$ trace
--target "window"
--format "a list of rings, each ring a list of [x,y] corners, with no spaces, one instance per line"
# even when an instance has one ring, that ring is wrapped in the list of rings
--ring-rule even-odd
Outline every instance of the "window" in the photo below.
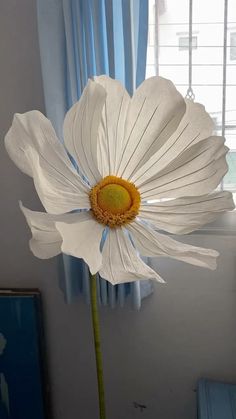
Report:
[[[231,32],[230,35],[230,60],[236,60],[236,30],[235,32]]]
[[[236,9],[235,0],[214,0],[214,7],[211,0],[149,0],[149,21],[152,26],[152,47],[148,46],[146,78],[156,74],[168,78],[173,81],[182,95],[186,96],[190,84],[196,101],[203,104],[214,120],[216,127],[216,134],[226,136],[226,144],[230,149],[228,157],[229,170],[223,181],[223,187],[234,192],[236,197]],[[192,34],[192,45],[191,62],[189,61],[190,35],[190,25]],[[192,3],[192,24],[189,24],[189,7]],[[189,75],[191,72],[191,80]]]
[[[189,36],[180,36],[179,39],[179,50],[189,50],[189,44],[190,40]],[[192,49],[196,49],[197,47],[197,36],[193,36],[192,39]]]

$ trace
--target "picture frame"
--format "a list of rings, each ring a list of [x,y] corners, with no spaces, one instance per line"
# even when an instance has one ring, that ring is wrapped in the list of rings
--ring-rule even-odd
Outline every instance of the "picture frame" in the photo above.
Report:
[[[35,289],[0,289],[0,419],[48,419],[52,417],[49,400],[49,385],[46,362],[45,351],[45,343],[43,327],[41,294],[39,290]]]

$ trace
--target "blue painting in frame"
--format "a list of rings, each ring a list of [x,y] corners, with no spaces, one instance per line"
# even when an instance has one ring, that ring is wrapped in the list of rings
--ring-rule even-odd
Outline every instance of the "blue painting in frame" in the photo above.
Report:
[[[39,291],[35,290],[4,290],[0,289],[0,419],[49,419],[48,382],[46,378],[46,370],[45,366],[41,306],[41,300]]]

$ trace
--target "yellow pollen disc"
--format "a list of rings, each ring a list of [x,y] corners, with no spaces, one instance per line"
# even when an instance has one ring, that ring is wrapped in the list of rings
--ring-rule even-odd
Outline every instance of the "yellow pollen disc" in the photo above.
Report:
[[[93,214],[97,221],[112,228],[121,226],[130,223],[138,214],[141,199],[140,198],[140,193],[134,184],[116,176],[107,176],[91,189],[89,197],[90,197],[91,209]]]
[[[97,196],[97,201],[99,206],[102,210],[111,212],[113,214],[124,213],[130,208],[132,204],[132,200],[130,195],[128,191],[122,186],[118,184],[109,184],[100,189]]]

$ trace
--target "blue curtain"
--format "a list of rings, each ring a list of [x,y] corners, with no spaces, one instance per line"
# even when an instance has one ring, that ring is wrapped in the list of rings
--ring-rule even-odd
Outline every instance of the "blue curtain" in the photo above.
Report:
[[[148,24],[148,0],[37,0],[39,40],[45,101],[47,115],[53,123],[58,135],[62,139],[62,126],[65,113],[79,98],[89,78],[95,75],[106,74],[121,81],[131,95],[135,88],[144,80],[145,76]],[[109,304],[113,307],[117,304],[123,306],[127,295],[131,300],[134,308],[140,308],[142,298],[152,293],[152,286],[150,281],[137,281],[131,284],[113,286],[99,277],[97,283],[101,304]],[[69,302],[80,293],[84,294],[85,298],[89,300],[89,291],[88,270],[81,260],[64,255],[60,262],[60,284],[64,291],[66,300]]]

